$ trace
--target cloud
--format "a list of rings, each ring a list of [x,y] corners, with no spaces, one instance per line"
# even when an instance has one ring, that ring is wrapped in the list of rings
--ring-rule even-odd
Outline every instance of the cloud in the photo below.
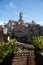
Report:
[[[13,2],[11,2],[7,5],[12,8],[16,8]]]
[[[3,24],[9,22],[7,21],[0,21],[0,25],[5,25]]]
[[[13,2],[10,2],[6,4],[5,7],[6,8],[10,8],[8,9],[12,8],[10,9],[16,9],[14,11],[17,13],[22,10],[16,6],[15,5]]]

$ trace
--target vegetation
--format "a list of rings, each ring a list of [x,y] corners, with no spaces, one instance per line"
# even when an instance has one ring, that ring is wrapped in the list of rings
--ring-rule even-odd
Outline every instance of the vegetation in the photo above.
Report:
[[[15,40],[11,40],[11,41],[6,43],[4,42],[0,42],[0,63],[2,63],[2,62],[6,56],[9,56],[12,52],[16,51],[16,46],[15,45],[16,41]]]
[[[33,41],[33,45],[35,46],[37,51],[39,51],[43,52],[43,36],[38,36],[36,37],[35,37]]]

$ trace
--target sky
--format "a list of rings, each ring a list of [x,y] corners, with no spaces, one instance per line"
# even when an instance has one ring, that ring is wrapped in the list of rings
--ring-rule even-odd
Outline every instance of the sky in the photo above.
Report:
[[[33,20],[37,23],[43,25],[43,0],[0,0],[0,25],[4,23],[4,22],[7,23],[9,19],[10,21],[10,19],[13,20],[18,20],[19,18],[19,13],[22,12],[23,13],[23,17],[24,21],[29,22],[31,22]]]

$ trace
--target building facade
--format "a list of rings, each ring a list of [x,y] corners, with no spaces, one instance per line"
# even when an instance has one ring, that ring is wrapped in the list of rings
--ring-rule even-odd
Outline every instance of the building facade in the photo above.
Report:
[[[19,15],[19,20],[15,21],[13,20],[9,20],[7,24],[6,25],[7,29],[8,27],[8,32],[12,33],[11,34],[11,38],[15,38],[19,41],[21,41],[31,43],[33,40],[35,36],[43,36],[43,26],[41,26],[38,24],[36,24],[33,20],[32,23],[25,23],[25,21],[23,19],[23,13],[21,11]]]

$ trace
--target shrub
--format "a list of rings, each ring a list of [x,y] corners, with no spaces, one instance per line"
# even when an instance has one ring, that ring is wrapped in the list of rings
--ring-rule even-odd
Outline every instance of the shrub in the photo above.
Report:
[[[7,43],[3,42],[0,42],[0,64],[4,59],[5,57],[9,55],[13,52],[16,51],[16,46],[15,45],[16,41],[15,40],[11,40],[11,41]]]
[[[33,44],[38,50],[39,51],[43,52],[43,36],[38,36],[34,38],[33,43]]]

